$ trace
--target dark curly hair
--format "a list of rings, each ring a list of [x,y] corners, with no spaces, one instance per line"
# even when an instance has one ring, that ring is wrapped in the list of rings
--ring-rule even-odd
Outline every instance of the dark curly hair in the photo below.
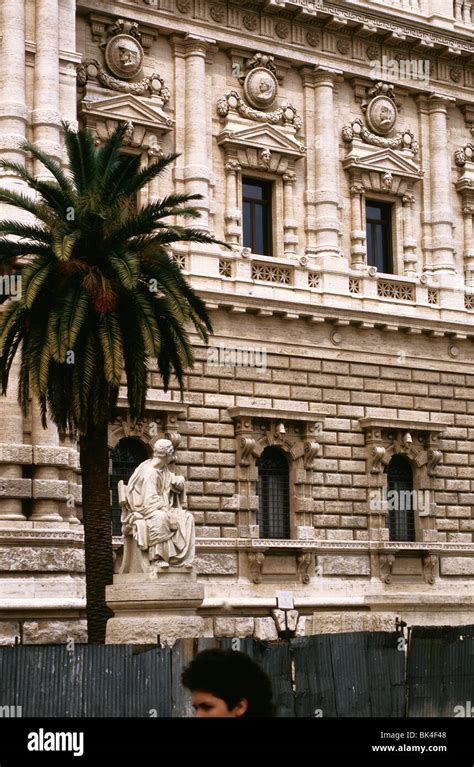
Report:
[[[197,691],[207,692],[225,701],[229,709],[234,708],[240,700],[245,698],[249,706],[243,716],[252,717],[269,717],[274,716],[274,707],[272,701],[272,691],[270,679],[257,663],[246,654],[238,651],[218,649],[211,649],[200,652],[184,671],[181,678],[184,686],[192,692]]]

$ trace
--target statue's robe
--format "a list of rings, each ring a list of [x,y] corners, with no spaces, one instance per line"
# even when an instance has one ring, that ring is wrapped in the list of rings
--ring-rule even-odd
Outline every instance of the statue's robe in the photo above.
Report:
[[[164,561],[172,565],[191,565],[194,554],[195,533],[194,516],[183,508],[184,492],[184,477],[172,473],[167,466],[160,470],[154,467],[151,459],[139,465],[132,475],[127,486],[127,517],[134,513],[139,514],[141,518],[134,518],[132,524],[133,535],[139,547],[143,550],[147,550],[150,562]]]

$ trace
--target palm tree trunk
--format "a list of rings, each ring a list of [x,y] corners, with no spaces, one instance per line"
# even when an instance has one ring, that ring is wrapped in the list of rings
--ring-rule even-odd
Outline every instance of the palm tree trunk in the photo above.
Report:
[[[80,462],[82,474],[83,510],[83,519],[85,538],[86,589],[87,603],[88,642],[98,644],[105,642],[106,622],[113,614],[106,604],[105,597],[105,586],[113,582],[113,564],[109,478],[108,423],[105,421],[98,424],[89,423],[87,431],[80,439]]]

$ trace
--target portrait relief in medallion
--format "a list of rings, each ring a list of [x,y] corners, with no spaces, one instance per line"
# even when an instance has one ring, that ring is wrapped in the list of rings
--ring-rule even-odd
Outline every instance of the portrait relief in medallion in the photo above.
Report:
[[[368,126],[375,134],[386,135],[393,129],[397,119],[397,108],[391,99],[384,95],[378,95],[371,100],[367,107],[366,116]]]
[[[278,82],[276,76],[270,71],[263,67],[257,67],[249,72],[245,78],[244,87],[245,96],[248,102],[254,107],[258,109],[264,109],[269,107],[274,103],[278,90]]]
[[[115,76],[122,79],[130,79],[136,76],[141,70],[143,61],[143,50],[141,45],[132,35],[123,34],[114,36],[107,44],[105,50],[105,60],[108,67]]]

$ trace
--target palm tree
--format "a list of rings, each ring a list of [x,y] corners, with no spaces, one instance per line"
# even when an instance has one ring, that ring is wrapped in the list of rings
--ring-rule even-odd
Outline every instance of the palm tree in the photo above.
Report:
[[[144,418],[148,363],[154,358],[166,392],[172,375],[176,378],[182,393],[184,371],[193,366],[193,353],[187,328],[193,326],[205,344],[212,329],[205,307],[183,276],[166,248],[177,242],[215,243],[214,239],[198,230],[165,222],[171,216],[199,217],[199,213],[188,204],[201,196],[175,194],[137,208],[136,194],[176,159],[177,154],[166,155],[142,170],[139,156],[121,153],[126,125],[119,126],[99,149],[88,131],[75,131],[63,124],[69,171],[65,173],[58,162],[28,142],[22,147],[43,164],[53,177],[50,182],[35,178],[20,164],[1,160],[0,167],[21,177],[33,195],[0,189],[0,201],[30,214],[31,224],[10,220],[0,221],[0,262],[7,270],[23,259],[21,299],[8,301],[0,321],[0,382],[5,395],[13,358],[19,353],[18,401],[25,416],[29,410],[30,390],[39,403],[44,428],[49,417],[61,433],[78,437],[82,475],[88,629],[90,642],[104,642],[106,621],[110,614],[105,602],[105,587],[113,578],[107,435],[109,422],[114,419],[120,381],[125,374],[130,415],[135,421]]]

